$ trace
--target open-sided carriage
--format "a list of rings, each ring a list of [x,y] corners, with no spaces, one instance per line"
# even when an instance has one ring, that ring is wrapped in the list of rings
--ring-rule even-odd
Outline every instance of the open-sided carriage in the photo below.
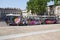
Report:
[[[6,14],[6,19],[5,20],[8,25],[22,25],[22,20],[20,15],[18,14]]]

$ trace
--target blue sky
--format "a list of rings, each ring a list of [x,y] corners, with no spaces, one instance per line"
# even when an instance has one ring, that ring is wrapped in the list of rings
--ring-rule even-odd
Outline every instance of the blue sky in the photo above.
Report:
[[[26,4],[27,0],[0,0],[0,7],[3,8],[8,8],[6,7],[13,8],[18,8],[25,9],[26,8]]]
[[[0,0],[0,8],[8,8],[6,7],[11,8],[19,8],[23,10],[26,9],[26,4],[28,0]],[[54,2],[50,2],[50,3],[47,4],[49,5],[54,4],[52,3]]]
[[[48,7],[50,5],[54,5],[54,3],[55,2],[51,1],[49,2],[48,3]]]

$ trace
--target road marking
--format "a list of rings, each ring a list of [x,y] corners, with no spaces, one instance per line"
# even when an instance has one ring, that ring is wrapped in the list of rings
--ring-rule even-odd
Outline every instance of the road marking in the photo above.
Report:
[[[48,30],[42,31],[32,32],[19,34],[15,34],[3,36],[0,36],[0,40],[10,39],[18,37],[21,37],[33,35],[42,34],[54,32],[60,32],[60,29],[55,29],[53,30]]]

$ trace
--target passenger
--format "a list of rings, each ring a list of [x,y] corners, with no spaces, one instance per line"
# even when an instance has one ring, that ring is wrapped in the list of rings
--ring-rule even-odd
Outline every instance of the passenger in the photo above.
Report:
[[[27,19],[27,23],[29,26],[30,20],[30,19]]]
[[[19,19],[18,17],[14,19],[14,21],[17,25],[20,21],[20,17]]]
[[[39,20],[39,24],[43,23],[42,22],[42,20]]]

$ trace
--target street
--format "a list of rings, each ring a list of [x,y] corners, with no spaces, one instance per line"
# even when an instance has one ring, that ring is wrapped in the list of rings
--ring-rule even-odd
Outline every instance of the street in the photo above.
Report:
[[[40,25],[27,26],[7,26],[5,23],[5,26],[3,25],[0,26],[0,40],[60,40],[60,24],[52,24]]]

